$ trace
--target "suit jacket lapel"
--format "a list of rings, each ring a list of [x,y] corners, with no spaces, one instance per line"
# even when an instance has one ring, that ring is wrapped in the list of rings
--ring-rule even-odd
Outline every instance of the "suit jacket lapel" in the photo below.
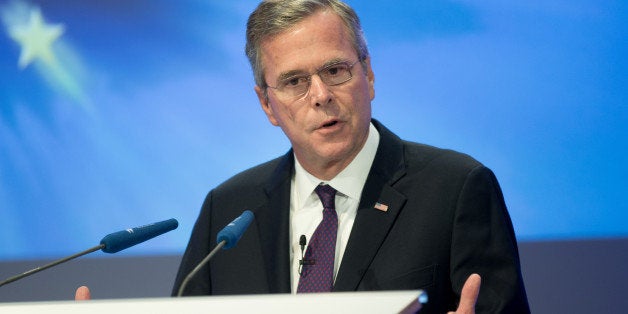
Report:
[[[380,143],[372,166],[363,190],[355,221],[350,235],[340,268],[335,281],[334,291],[352,291],[356,290],[363,276],[385,238],[406,201],[406,197],[391,186],[405,174],[405,168],[403,156],[403,144],[399,138],[375,120],[373,122],[380,134]],[[380,203],[388,207],[386,211],[374,207],[376,203]]]
[[[270,293],[288,293],[291,291],[290,282],[289,247],[289,219],[291,174],[293,170],[294,163],[292,149],[283,158],[273,174],[271,179],[264,188],[268,201],[260,206],[254,211],[256,219],[261,248],[265,264],[267,280]]]

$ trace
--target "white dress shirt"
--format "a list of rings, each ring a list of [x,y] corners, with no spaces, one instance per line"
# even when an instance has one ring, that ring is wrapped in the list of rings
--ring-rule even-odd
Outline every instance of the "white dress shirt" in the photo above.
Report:
[[[320,180],[306,171],[295,157],[295,173],[291,180],[290,217],[290,231],[291,287],[292,293],[296,293],[299,277],[299,261],[301,257],[301,253],[305,254],[307,247],[302,252],[298,242],[301,235],[305,235],[308,243],[315,230],[322,220],[323,205],[314,190],[320,183],[330,184],[336,190],[335,207],[338,218],[338,230],[336,244],[334,268],[334,281],[338,271],[357,212],[363,188],[376,153],[379,142],[379,134],[371,122],[368,136],[364,146],[349,165],[330,181]]]

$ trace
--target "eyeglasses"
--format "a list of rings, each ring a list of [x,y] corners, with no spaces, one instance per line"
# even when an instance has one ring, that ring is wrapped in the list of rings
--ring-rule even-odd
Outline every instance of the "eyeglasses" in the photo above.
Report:
[[[287,99],[296,100],[307,94],[311,86],[312,74],[295,74],[279,80],[277,86],[266,86],[275,90],[276,90],[280,97]],[[339,62],[328,65],[316,71],[315,74],[319,76],[322,82],[328,86],[335,86],[346,82],[352,79],[351,68],[360,60],[358,60],[350,64],[347,62]]]

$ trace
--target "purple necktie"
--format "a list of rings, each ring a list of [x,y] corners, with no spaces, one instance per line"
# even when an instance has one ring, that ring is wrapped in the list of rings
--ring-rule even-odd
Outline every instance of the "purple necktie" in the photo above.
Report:
[[[328,185],[318,185],[315,190],[323,205],[323,219],[315,231],[308,245],[304,258],[305,261],[310,261],[314,262],[303,265],[298,285],[297,293],[310,292],[330,292],[333,287],[334,264],[337,233],[338,225],[338,221],[334,203],[336,190]]]

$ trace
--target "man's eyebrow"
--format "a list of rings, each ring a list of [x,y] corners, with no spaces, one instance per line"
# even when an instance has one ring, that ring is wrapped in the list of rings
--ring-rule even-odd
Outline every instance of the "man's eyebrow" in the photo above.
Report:
[[[342,63],[346,63],[348,62],[344,59],[339,58],[335,58],[325,62],[324,64],[317,69],[317,71],[319,71],[325,68],[330,66],[335,65]]]
[[[309,73],[302,70],[292,70],[280,74],[278,78],[277,79],[278,82],[280,82],[293,77],[303,75],[309,75]]]
[[[296,76],[306,75],[310,75],[310,73],[302,70],[291,70],[280,74],[277,80],[279,82],[292,78]],[[345,63],[348,62],[344,59],[340,58],[334,58],[327,61],[321,66],[316,69],[317,72],[327,67],[341,63]]]

